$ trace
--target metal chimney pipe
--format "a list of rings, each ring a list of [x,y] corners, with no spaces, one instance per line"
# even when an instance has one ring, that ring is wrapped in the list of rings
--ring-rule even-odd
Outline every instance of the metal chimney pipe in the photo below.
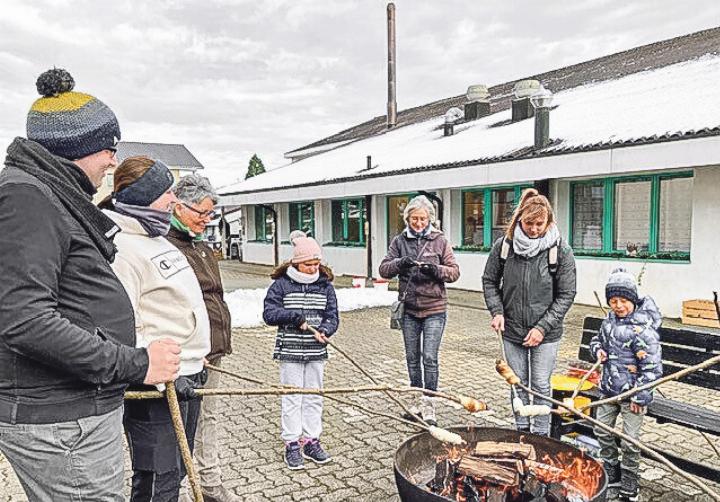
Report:
[[[549,121],[550,109],[547,107],[535,108],[535,115],[534,146],[537,150],[545,148],[550,143],[549,138]]]
[[[395,126],[397,122],[396,82],[396,41],[395,18],[395,4],[391,1],[387,6],[387,20],[388,42],[388,92],[387,115],[387,127],[391,128]]]

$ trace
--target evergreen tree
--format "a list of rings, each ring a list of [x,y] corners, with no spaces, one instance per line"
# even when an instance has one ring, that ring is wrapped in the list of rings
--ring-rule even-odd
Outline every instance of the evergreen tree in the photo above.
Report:
[[[245,178],[246,179],[257,175],[266,172],[264,165],[261,159],[255,153],[249,161],[248,168]]]

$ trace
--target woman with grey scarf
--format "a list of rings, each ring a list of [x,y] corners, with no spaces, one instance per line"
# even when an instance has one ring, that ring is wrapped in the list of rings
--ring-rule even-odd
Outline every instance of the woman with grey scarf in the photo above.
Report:
[[[201,288],[194,272],[184,255],[165,238],[170,228],[172,212],[177,199],[172,190],[174,179],[171,172],[162,162],[144,157],[129,157],[114,172],[114,194],[100,206],[122,231],[114,239],[118,249],[111,267],[128,294],[134,313],[137,344],[141,347],[155,341],[173,340],[181,347],[179,376],[175,383],[188,442],[192,450],[201,404],[200,398],[194,391],[205,383],[204,359],[210,349],[210,326]],[[158,399],[129,401],[125,403],[124,424],[130,446],[133,471],[131,501],[161,501],[178,500],[180,482],[185,474],[166,400]],[[135,390],[148,390],[143,385]]]
[[[550,201],[534,189],[527,189],[523,193],[504,236],[495,242],[489,255],[482,280],[486,304],[492,318],[490,327],[500,334],[505,359],[524,384],[547,396],[551,394],[550,382],[563,332],[563,320],[575,297],[576,291],[575,261],[571,248],[562,242]],[[532,432],[541,435],[549,435],[549,415],[533,417]],[[531,432],[530,417],[520,415],[515,409],[516,426],[520,431]],[[524,391],[518,391],[522,404],[529,404],[529,397]],[[549,404],[543,400],[536,400],[534,404]]]

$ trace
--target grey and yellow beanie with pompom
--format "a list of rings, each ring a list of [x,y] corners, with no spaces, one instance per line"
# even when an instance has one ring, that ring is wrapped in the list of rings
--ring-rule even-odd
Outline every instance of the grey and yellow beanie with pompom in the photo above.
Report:
[[[110,108],[98,99],[90,95],[73,91],[75,83],[73,78],[67,70],[55,68],[42,73],[37,79],[36,87],[42,97],[34,102],[27,116],[27,138],[40,144],[53,154],[71,160],[75,160],[115,146],[121,135],[117,118]]]

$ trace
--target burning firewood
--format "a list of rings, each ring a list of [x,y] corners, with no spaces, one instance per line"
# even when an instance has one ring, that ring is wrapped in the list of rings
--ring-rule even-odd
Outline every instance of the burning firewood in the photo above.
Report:
[[[534,446],[530,444],[522,443],[483,441],[477,443],[474,450],[474,455],[482,457],[505,458],[525,459],[536,460],[536,454]]]
[[[457,467],[458,472],[489,483],[511,486],[517,486],[519,483],[519,474],[516,466],[510,467],[505,466],[495,463],[486,461],[478,457],[470,456],[464,456],[460,461]]]

